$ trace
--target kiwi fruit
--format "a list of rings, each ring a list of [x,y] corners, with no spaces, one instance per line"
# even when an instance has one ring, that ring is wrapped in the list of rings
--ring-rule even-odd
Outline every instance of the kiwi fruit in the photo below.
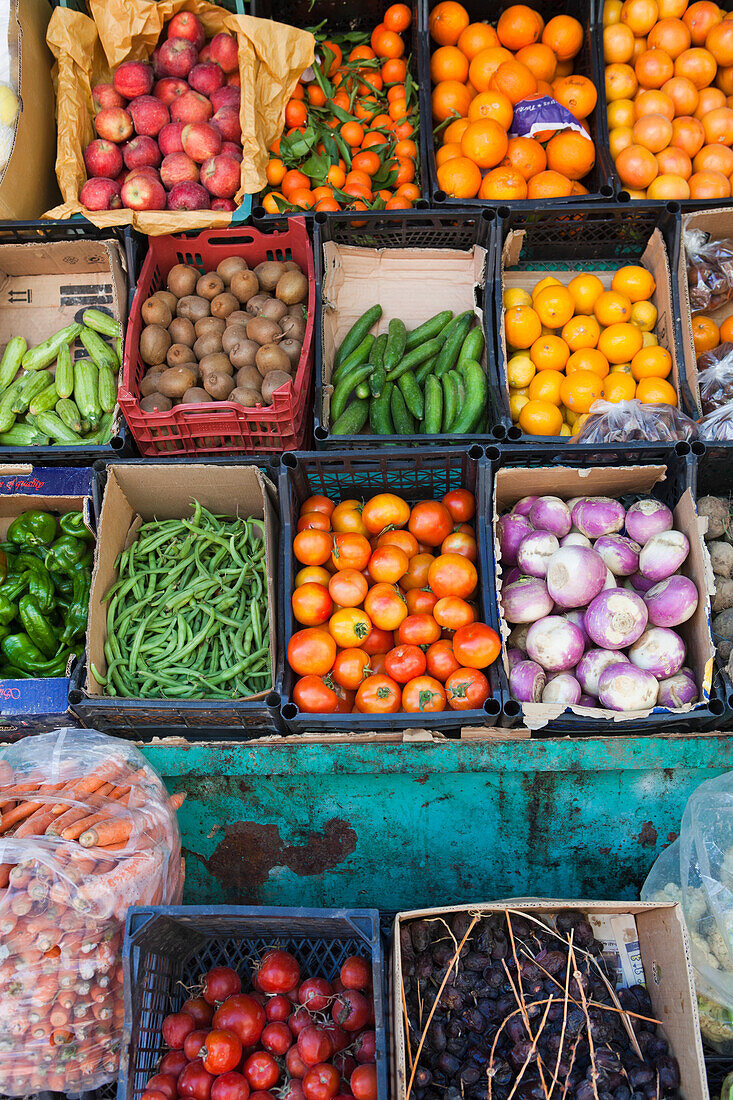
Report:
[[[259,293],[260,287],[259,281],[255,273],[249,270],[243,270],[238,272],[232,277],[229,288],[232,294],[234,294],[240,303],[246,303],[254,296]]]
[[[263,376],[273,371],[280,371],[286,373],[292,372],[292,365],[290,360],[286,353],[279,348],[277,344],[273,343],[267,343],[260,347],[256,354],[255,360],[257,368]]]
[[[200,387],[193,387],[186,391],[181,399],[181,403],[202,403],[214,401],[209,393],[204,389]]]
[[[168,368],[163,373],[158,381],[158,392],[174,400],[180,400],[185,392],[196,385],[197,378],[195,373],[186,365]]]
[[[226,400],[235,387],[233,378],[228,374],[214,370],[206,373],[203,384],[206,390],[212,397],[216,401]]]
[[[140,409],[144,412],[167,412],[173,407],[173,403],[170,398],[158,392],[154,392],[143,397],[140,402]]]
[[[172,316],[174,316],[176,311],[178,299],[176,295],[168,291],[163,290],[159,290],[152,296],[163,302],[170,311]]]
[[[142,318],[145,325],[158,325],[167,328],[171,323],[172,317],[171,312],[165,302],[158,297],[152,296],[143,303],[141,309]]]
[[[299,264],[292,260],[288,261],[285,261],[284,265],[287,270],[291,270],[300,271],[302,270]]]
[[[245,407],[255,407],[263,402],[260,391],[256,389],[246,386],[238,385],[229,395],[228,399],[237,403]]]
[[[260,293],[252,297],[247,303],[245,308],[248,314],[257,316],[267,301],[271,300],[269,295]]]
[[[167,284],[168,290],[179,298],[194,294],[195,288],[200,276],[199,270],[191,266],[182,264],[178,264],[173,267],[169,273],[167,279]]]
[[[196,357],[193,350],[188,345],[174,343],[168,350],[166,360],[169,367],[178,366],[188,364],[196,364]]]
[[[224,282],[215,272],[208,272],[200,277],[196,285],[196,293],[197,295],[210,301],[224,291]]]
[[[234,368],[228,357],[221,352],[218,352],[205,357],[199,362],[199,370],[203,378],[211,372],[226,374],[231,376],[234,372]]]
[[[279,323],[287,314],[287,305],[274,297],[265,302],[259,314],[261,316]]]
[[[306,322],[304,318],[299,318],[288,314],[279,323],[282,331],[285,336],[298,341],[302,343],[305,337],[306,327]]]
[[[302,342],[291,337],[287,337],[278,343],[278,350],[282,351],[287,355],[292,367],[297,366],[300,358],[302,347]]]
[[[184,344],[190,347],[195,343],[196,335],[194,325],[189,319],[181,317],[177,317],[173,319],[168,327],[171,338],[174,344]]]
[[[288,314],[297,318],[306,319],[307,315],[307,311],[302,303],[299,303],[288,306]]]
[[[223,350],[228,354],[239,345],[245,342],[254,343],[248,340],[246,333],[246,328],[244,325],[228,326],[221,338]],[[256,344],[253,349],[256,353]]]
[[[226,319],[232,313],[238,309],[239,303],[237,298],[230,292],[224,291],[213,298],[211,302],[211,312],[213,316]]]
[[[227,327],[237,324],[246,324],[249,320],[251,315],[242,310],[237,309],[226,317],[226,323]]]
[[[246,270],[248,266],[246,262],[242,257],[236,256],[231,256],[222,260],[217,267],[216,273],[223,281],[225,286],[229,286],[233,277],[239,272]]]
[[[247,365],[239,369],[235,377],[236,385],[239,388],[253,389],[259,393],[261,389],[262,377],[255,365]]]
[[[269,292],[274,291],[279,280],[287,271],[284,263],[279,261],[265,261],[254,268],[261,289]]]
[[[308,290],[308,280],[300,271],[287,271],[278,281],[275,291],[277,299],[289,306],[303,302],[307,298]]]
[[[179,299],[177,307],[177,315],[190,320],[194,323],[210,314],[210,308],[208,300],[200,296],[194,295],[188,295]]]
[[[268,344],[273,342],[282,335],[280,328],[275,322],[261,317],[254,317],[249,322],[247,326],[247,337],[260,345]]]
[[[235,369],[239,369],[246,366],[254,366],[255,362],[255,358],[259,345],[249,339],[245,339],[234,347],[227,353]]]
[[[262,389],[262,404],[267,405],[272,405],[272,396],[275,391],[286,384],[292,382],[291,376],[285,372],[274,370],[268,373],[263,380]]]
[[[211,331],[205,333],[197,338],[193,350],[196,358],[200,361],[208,356],[222,351],[222,336],[218,333]]]
[[[157,392],[157,383],[165,368],[161,367],[156,367],[148,370],[142,380],[140,387],[140,392],[142,397],[146,397],[153,393]]]
[[[141,357],[146,364],[153,366],[161,364],[165,361],[168,350],[171,345],[171,338],[166,328],[158,325],[148,325],[141,333],[139,347]]]
[[[221,335],[225,331],[226,323],[222,318],[218,318],[207,316],[198,320],[194,325],[195,337],[197,338],[209,332],[213,332]]]

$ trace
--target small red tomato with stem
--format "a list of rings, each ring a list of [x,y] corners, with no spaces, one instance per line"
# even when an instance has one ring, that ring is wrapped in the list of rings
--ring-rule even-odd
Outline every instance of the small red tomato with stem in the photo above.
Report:
[[[298,993],[299,1002],[311,1011],[321,1011],[327,1007],[333,994],[332,988],[329,982],[321,978],[309,978],[300,985]]]
[[[427,674],[444,683],[452,673],[461,667],[454,655],[452,641],[445,639],[441,639],[430,646],[426,652]]]
[[[400,684],[404,684],[415,677],[424,674],[426,667],[426,659],[425,654],[419,646],[411,644],[402,644],[389,651],[385,656],[385,667],[387,674]],[[346,987],[351,988],[345,983]]]
[[[334,1022],[340,1026],[344,1031],[351,1032],[359,1031],[367,1024],[369,1017],[369,1004],[366,998],[359,991],[347,989],[337,996],[332,1008],[332,1015]]]
[[[320,1063],[310,1068],[303,1079],[302,1086],[306,1100],[333,1100],[339,1090],[340,1079],[338,1070],[332,1065],[327,1063]]]
[[[177,1078],[190,1060],[185,1053],[185,1041],[183,1050],[171,1050],[162,1058],[157,1071],[162,1074],[172,1074],[177,1080]]]
[[[377,1080],[376,1065],[372,1064],[358,1066],[351,1075],[350,1084],[355,1100],[377,1100]]]
[[[214,1010],[213,1006],[206,1001],[201,995],[194,998],[190,998],[185,1002],[181,1008],[181,1012],[185,1013],[191,1016],[194,1020],[196,1028],[210,1027],[213,1018]]]
[[[276,1084],[280,1075],[278,1064],[270,1054],[264,1051],[256,1051],[247,1058],[243,1066],[243,1072],[252,1090],[268,1090]]]
[[[403,689],[403,709],[408,712],[415,713],[435,713],[442,712],[446,705],[446,694],[443,684],[435,678],[428,676],[420,676],[410,681]]]
[[[203,999],[210,1005],[219,1005],[229,997],[241,991],[241,980],[235,971],[229,967],[216,967],[209,971],[204,977]]]
[[[339,977],[345,989],[365,990],[371,986],[371,968],[367,960],[359,956],[351,956],[345,960],[340,969]]]
[[[258,983],[263,993],[287,993],[298,985],[300,977],[300,966],[294,956],[288,952],[280,950],[272,950],[267,953],[262,960],[257,970]]]
[[[455,710],[480,709],[491,695],[489,681],[479,670],[471,668],[460,668],[449,676],[445,684],[446,698],[450,707]]]
[[[293,1003],[283,994],[276,994],[267,999],[265,1010],[266,1017],[269,1022],[285,1022],[288,1018],[293,1010]]]
[[[247,994],[236,994],[225,1001],[216,1012],[212,1021],[215,1028],[231,1031],[239,1040],[243,1048],[251,1047],[258,1041],[266,1022],[266,1017],[264,1008],[254,997]]]
[[[408,529],[420,543],[429,547],[438,547],[453,529],[454,521],[447,507],[439,501],[421,501],[412,508],[408,524]]]
[[[474,495],[464,488],[457,488],[449,491],[443,496],[441,503],[446,507],[455,523],[463,523],[471,520],[475,514],[476,504]]]
[[[178,1079],[177,1085],[179,1097],[191,1098],[191,1100],[210,1100],[212,1086],[215,1079],[213,1075],[206,1070],[201,1058],[197,1058],[186,1067]]]
[[[170,1098],[168,1100],[176,1100],[178,1094],[177,1089],[177,1077],[171,1074],[163,1073],[160,1072],[148,1079],[145,1088],[150,1091],[160,1091]]]
[[[454,653],[461,666],[482,669],[487,667],[495,661],[501,650],[501,641],[497,633],[489,626],[480,622],[476,622],[458,629],[452,640]]]
[[[184,1044],[183,1051],[188,1061],[194,1061],[199,1057],[210,1029],[198,1029],[190,1033],[186,1038]]]
[[[297,1078],[293,1078],[288,1083],[281,1097],[281,1100],[304,1100],[304,1094],[301,1080]]]
[[[349,1045],[349,1036],[339,1027],[333,1023],[322,1025],[324,1030],[328,1035],[331,1042],[332,1050],[335,1054],[339,1052]]]
[[[331,1056],[333,1052],[330,1038],[323,1028],[315,1025],[310,1025],[298,1034],[297,1044],[299,1053],[304,1063],[310,1067],[324,1061]]]
[[[250,1093],[249,1083],[241,1073],[235,1072],[228,1072],[216,1078],[211,1088],[211,1100],[248,1100]]]
[[[287,1022],[290,1029],[297,1038],[306,1027],[313,1025],[314,1021],[310,1013],[304,1006],[300,1006],[289,1016]]]
[[[267,1052],[277,1056],[281,1056],[285,1054],[294,1043],[295,1039],[288,1025],[284,1022],[273,1022],[267,1024],[262,1033],[260,1039],[260,1043]]]
[[[344,1087],[349,1087],[345,1084],[349,1079],[351,1074],[358,1064],[352,1055],[344,1051],[340,1051],[333,1057],[332,1062],[337,1069],[344,1083]]]
[[[179,1050],[183,1048],[186,1037],[197,1027],[192,1017],[185,1013],[171,1013],[162,1021],[161,1030],[163,1039],[170,1048]]]
[[[206,1070],[216,1076],[232,1071],[239,1064],[242,1054],[242,1046],[236,1035],[229,1031],[214,1029],[208,1034],[204,1044],[203,1063]]]
[[[285,1064],[287,1072],[291,1078],[302,1079],[309,1068],[303,1061],[298,1051],[297,1046],[292,1046],[287,1052],[285,1058]]]
[[[357,1062],[365,1064],[375,1062],[376,1058],[376,1032],[373,1030],[365,1030],[358,1035],[354,1044],[354,1055]]]

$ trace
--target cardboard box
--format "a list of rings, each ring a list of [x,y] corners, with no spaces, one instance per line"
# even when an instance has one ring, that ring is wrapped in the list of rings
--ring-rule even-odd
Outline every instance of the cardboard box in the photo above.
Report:
[[[392,1060],[392,1100],[405,1100],[410,1074],[407,1067],[401,975],[401,946],[400,931],[403,923],[422,918],[433,919],[458,912],[483,913],[506,912],[527,912],[539,917],[567,908],[580,910],[590,917],[594,914],[631,914],[635,917],[639,936],[639,944],[647,987],[655,1015],[680,1067],[681,1082],[680,1091],[685,1100],[708,1100],[708,1094],[689,947],[682,910],[677,904],[661,905],[650,903],[524,898],[492,903],[480,903],[398,913],[394,920],[390,996],[393,1025]]]
[[[141,523],[149,520],[191,517],[195,500],[216,514],[263,519],[265,543],[269,609],[270,657],[274,683],[277,668],[276,603],[275,579],[277,566],[278,519],[274,487],[256,466],[237,466],[217,467],[215,463],[179,466],[146,464],[109,465],[99,520],[91,592],[87,652],[88,664],[84,691],[91,699],[104,696],[104,690],[90,672],[92,661],[100,672],[106,672],[105,652],[107,607],[103,597],[118,577],[116,561],[123,549],[134,541]],[[271,689],[250,697],[247,701],[263,700]]]
[[[82,511],[91,531],[91,488],[92,470],[87,468],[45,468],[19,464],[0,466],[0,541],[4,540],[10,524],[17,516],[30,509],[50,510],[61,514]],[[79,724],[68,710],[68,696],[70,680],[68,676],[40,679],[0,680],[0,742],[14,740],[22,734],[48,731],[60,725],[74,726]]]
[[[387,331],[389,321],[395,317],[403,320],[409,332],[442,310],[451,309],[455,315],[473,308],[479,324],[483,329],[483,312],[477,303],[476,289],[486,287],[486,249],[476,244],[470,250],[394,248],[375,249],[342,245],[328,241],[323,243],[322,316],[322,375],[323,393],[321,419],[324,425],[330,422],[331,377],[336,350],[355,321],[369,308],[378,303],[384,310],[378,326],[370,331],[379,334]],[[486,347],[480,360],[486,371]]]
[[[667,474],[664,466],[597,467],[585,469],[554,467],[506,468],[498,470],[495,477],[493,513],[496,590],[500,595],[500,552],[496,531],[497,519],[523,497],[529,495],[554,495],[566,500],[580,496],[607,496],[616,498],[629,493],[648,494]],[[690,552],[680,571],[695,582],[699,595],[698,607],[692,617],[677,629],[687,648],[686,664],[693,669],[700,694],[699,703],[667,710],[670,715],[681,715],[705,704],[709,698],[712,682],[715,650],[712,642],[710,596],[714,591],[713,575],[703,536],[707,521],[698,519],[693,494],[687,489],[673,509],[675,528],[685,533],[690,542]],[[617,712],[604,709],[549,703],[521,703],[523,718],[530,729],[538,729],[568,710],[580,715],[618,723],[633,722],[647,716],[651,711]],[[512,628],[504,621],[498,607],[504,644]],[[502,659],[508,675],[506,647],[502,646]],[[666,708],[653,708],[661,713]]]
[[[47,0],[6,0],[10,7],[9,22],[9,43],[15,59],[19,93],[22,109],[19,113],[12,152],[4,172],[0,172],[0,220],[28,220],[37,219],[60,200],[55,173],[56,135],[54,91],[51,76],[53,58],[46,44],[46,29],[52,12]]]
[[[629,262],[637,263],[651,271],[657,288],[651,298],[659,313],[655,330],[659,344],[668,350],[672,358],[672,369],[668,379],[680,395],[679,378],[685,376],[692,393],[697,398],[696,373],[690,374],[687,362],[679,362],[675,337],[675,311],[673,303],[669,258],[663,236],[659,229],[654,229],[641,259],[634,261],[618,259],[618,268]],[[520,288],[530,292],[542,277],[555,277],[566,286],[579,272],[595,274],[601,281],[605,289],[609,289],[616,269],[609,269],[607,264],[597,268],[585,261],[579,269],[558,268],[554,269],[544,266],[537,270],[509,270],[519,263],[525,234],[523,230],[511,230],[505,240],[501,258],[501,281],[498,293],[503,297],[505,289]],[[509,357],[505,338],[502,308],[499,333],[500,347],[503,358],[501,381],[504,388],[504,404],[508,408],[509,390],[506,378],[506,367]]]

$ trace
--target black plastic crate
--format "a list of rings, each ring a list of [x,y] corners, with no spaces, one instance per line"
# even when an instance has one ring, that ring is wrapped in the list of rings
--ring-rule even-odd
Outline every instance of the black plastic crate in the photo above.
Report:
[[[436,46],[430,37],[428,26],[429,12],[438,0],[419,0],[419,44],[420,112],[429,189],[427,193],[432,203],[441,206],[492,205],[478,198],[460,199],[449,198],[439,186],[436,167],[431,102],[430,56]],[[530,2],[529,6],[540,13],[546,22],[557,15],[569,15],[579,20],[585,30],[584,44],[574,60],[574,73],[589,78],[598,90],[603,88],[602,70],[598,66],[599,50],[597,44],[598,30],[591,22],[589,0],[543,0],[543,2]],[[605,106],[600,93],[598,103],[587,119],[596,150],[596,158],[593,170],[580,182],[588,188],[589,195],[542,200],[554,207],[583,202],[609,200],[614,194],[611,178],[611,162],[607,136],[604,141],[602,126],[605,122]],[[511,0],[461,0],[472,22],[481,21],[495,25],[503,11],[511,5]],[[537,207],[537,200],[519,200],[511,204],[512,208],[532,210]]]
[[[377,451],[342,453],[286,453],[282,460],[279,481],[281,528],[280,591],[280,620],[283,624],[283,648],[285,652],[293,633],[303,628],[294,621],[291,603],[295,575],[301,567],[293,555],[292,545],[301,503],[312,494],[323,494],[337,500],[353,498],[364,499],[383,491],[396,493],[412,504],[420,500],[441,497],[451,488],[465,487],[477,496],[477,512],[474,520],[477,542],[482,545],[490,529],[480,503],[485,497],[479,485],[488,472],[481,447],[475,445],[468,449],[395,450],[388,453]],[[296,677],[285,659],[282,715],[291,733],[342,731],[365,732],[377,730],[427,727],[452,735],[459,735],[461,727],[494,725],[508,697],[506,680],[499,668],[499,661],[483,671],[490,683],[492,694],[480,710],[459,711],[448,709],[439,713],[421,714],[400,711],[389,715],[359,714],[305,714],[290,700]],[[497,607],[480,557],[477,567],[479,571],[479,619],[499,631]]]
[[[526,447],[505,444],[498,447],[499,458],[486,458],[487,476],[480,481],[480,490],[487,495],[480,499],[479,507],[487,519],[488,536],[480,544],[482,574],[489,584],[497,618],[501,619],[496,581],[493,516],[495,475],[501,468],[562,466],[586,469],[593,465],[619,466],[630,465],[666,465],[668,475],[651,489],[651,494],[673,508],[688,488],[695,498],[697,455],[689,451],[678,452],[674,447],[667,447],[666,452],[640,456],[630,456],[626,448],[617,448],[604,452],[602,463],[595,462],[595,456],[584,451],[545,448],[534,450],[528,463]],[[560,736],[582,737],[603,735],[658,734],[671,731],[693,733],[721,728],[729,712],[731,691],[716,666],[707,704],[679,715],[667,709],[655,709],[645,718],[625,723],[579,715],[569,711],[531,734],[535,740]],[[519,726],[523,724],[521,703],[513,699],[509,694],[503,708],[503,723],[509,726]],[[497,661],[505,672],[501,656]]]
[[[117,1093],[117,1083],[114,1081],[102,1086],[98,1089],[79,1093],[63,1093],[48,1091],[33,1094],[23,1098],[23,1100],[115,1100]],[[11,1100],[11,1098],[0,1093],[0,1100]]]
[[[497,213],[493,307],[494,361],[496,369],[489,395],[494,395],[494,435],[496,439],[547,447],[559,446],[566,449],[569,457],[578,447],[571,437],[526,435],[510,418],[505,355],[502,346],[503,318],[502,251],[510,230],[524,232],[519,263],[511,271],[535,271],[567,269],[568,279],[589,268],[612,270],[624,264],[638,262],[656,228],[661,232],[666,248],[671,277],[673,325],[669,336],[680,368],[678,389],[682,411],[696,419],[695,403],[684,373],[683,339],[676,274],[681,240],[679,204],[635,204],[631,207],[611,202],[592,206],[578,204],[561,209],[544,207],[532,213],[500,207]],[[630,445],[636,455],[667,449],[670,444],[635,442]],[[593,450],[600,453],[606,450],[605,446],[594,445]]]
[[[330,980],[336,977],[345,958],[357,954],[370,958],[374,993],[378,1100],[388,1100],[387,989],[385,951],[377,910],[274,908],[209,906],[131,908],[128,912],[123,953],[125,1004],[125,1024],[117,1100],[133,1100],[140,1095],[166,1049],[159,1031],[164,1015],[178,1010],[203,971],[218,965],[230,965],[243,977],[244,989],[250,988],[253,963],[269,949],[277,946],[294,954],[306,973]]]
[[[722,1086],[727,1076],[733,1072],[733,1055],[725,1055],[714,1051],[703,1039],[703,1051],[708,1087],[711,1100],[718,1100],[721,1094]]]
[[[365,434],[350,436],[331,436],[329,424],[322,417],[324,355],[323,350],[322,317],[324,305],[322,288],[324,272],[323,246],[328,240],[342,245],[376,249],[437,249],[470,250],[475,244],[486,249],[485,274],[486,286],[475,290],[475,305],[482,311],[489,396],[492,390],[494,349],[491,282],[494,278],[492,252],[494,245],[494,213],[490,209],[455,209],[361,213],[357,221],[350,213],[331,214],[317,213],[314,220],[314,250],[316,281],[314,439],[316,447],[325,449],[362,447],[449,446],[458,442],[466,446],[484,440],[491,444],[496,440],[491,430],[494,419],[490,404],[486,411],[487,422],[484,430],[467,436],[444,435],[384,436]],[[379,297],[379,287],[375,285],[375,302]],[[436,300],[434,313],[442,304]]]
[[[277,622],[278,642],[272,689],[263,700],[253,701],[134,699],[87,695],[83,689],[86,676],[86,663],[83,659],[77,662],[71,677],[69,695],[70,708],[84,726],[144,741],[163,736],[185,736],[189,741],[234,740],[250,740],[287,731],[280,714],[284,647],[281,624]],[[176,460],[177,465],[209,465],[213,467],[256,465],[276,484],[280,456],[259,456],[217,460],[193,458]],[[109,464],[122,465],[115,458],[95,463],[92,484],[92,504],[96,526],[99,520]],[[132,466],[162,464],[160,459],[145,460],[138,459],[125,462]]]

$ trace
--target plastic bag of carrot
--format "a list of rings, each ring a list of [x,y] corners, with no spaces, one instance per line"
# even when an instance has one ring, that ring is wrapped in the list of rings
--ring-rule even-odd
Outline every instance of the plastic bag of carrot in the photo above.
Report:
[[[181,899],[184,873],[176,814],[186,794],[169,795],[159,777],[133,745],[92,730],[64,729],[25,739],[0,751],[0,1093],[17,1097],[48,1090],[67,1093],[86,1092],[116,1078],[124,1016],[121,957],[126,911],[133,904],[178,904]]]

